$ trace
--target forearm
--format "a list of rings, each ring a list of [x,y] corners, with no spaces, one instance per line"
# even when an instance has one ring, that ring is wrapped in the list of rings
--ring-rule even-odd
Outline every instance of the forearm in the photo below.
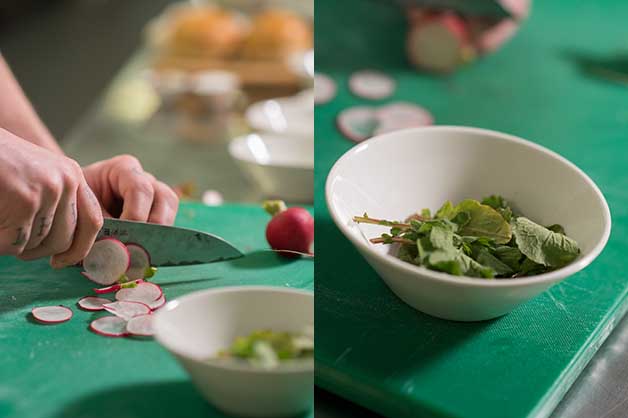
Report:
[[[0,54],[0,127],[25,140],[59,154],[63,154],[61,149],[51,134],[40,119],[13,75],[4,59]]]

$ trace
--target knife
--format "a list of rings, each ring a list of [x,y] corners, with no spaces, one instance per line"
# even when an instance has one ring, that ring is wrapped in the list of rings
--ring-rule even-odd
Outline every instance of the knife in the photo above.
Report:
[[[217,236],[197,230],[132,221],[126,221],[117,219],[105,218],[103,227],[98,234],[98,238],[113,237],[125,243],[135,243],[141,245],[149,252],[152,266],[175,266],[210,263],[238,258],[244,256],[241,252],[228,242]]]

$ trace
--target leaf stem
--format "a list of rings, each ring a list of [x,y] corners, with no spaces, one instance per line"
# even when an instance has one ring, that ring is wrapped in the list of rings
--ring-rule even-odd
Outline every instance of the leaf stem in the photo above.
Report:
[[[371,238],[369,241],[374,244],[382,243],[386,243],[388,241],[411,245],[413,245],[416,243],[413,241],[405,238],[397,237],[392,237],[387,239],[382,237],[379,237],[375,238]]]
[[[357,223],[363,223],[374,224],[384,226],[395,227],[405,229],[411,228],[411,225],[407,223],[394,222],[380,219],[373,218],[362,216],[354,216],[353,221]]]

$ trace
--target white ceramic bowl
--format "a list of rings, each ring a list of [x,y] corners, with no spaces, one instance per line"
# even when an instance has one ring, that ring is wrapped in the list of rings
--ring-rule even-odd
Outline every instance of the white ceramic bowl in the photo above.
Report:
[[[284,199],[290,202],[301,202],[308,203],[313,201],[314,148],[313,139],[299,139],[269,134],[250,134],[233,139],[229,146],[230,155],[234,158],[251,180],[257,184],[265,196]]]
[[[372,138],[352,148],[337,161],[329,174],[326,185],[327,204],[334,222],[397,296],[416,309],[440,318],[462,321],[486,320],[505,314],[558,282],[584,268],[598,256],[607,242],[611,227],[610,211],[603,195],[591,179],[573,164],[548,149],[513,136],[483,129],[449,126],[438,126],[398,131]],[[422,208],[438,209],[447,198],[455,203],[466,198],[482,198],[492,194],[503,195],[519,211],[540,224],[561,223],[566,229],[567,233],[580,244],[581,256],[565,268],[529,278],[492,280],[454,276],[405,263],[391,255],[389,246],[372,244],[366,239],[388,231],[376,225],[355,224],[351,219],[366,212],[373,218],[402,219]]]
[[[286,135],[298,138],[314,138],[314,108],[313,97],[309,100],[304,100],[308,95],[298,94],[291,97],[286,97],[261,101],[255,103],[248,107],[245,113],[246,120],[253,129],[259,131]]]
[[[200,291],[170,302],[155,315],[156,339],[177,358],[190,375],[195,385],[208,401],[227,413],[247,417],[285,417],[295,415],[310,408],[313,400],[313,361],[305,361],[268,370],[211,359],[215,357],[218,351],[230,346],[235,337],[249,334],[255,330],[266,328],[278,331],[302,332],[303,327],[314,324],[313,294],[309,292],[279,287],[251,286],[238,286]]]

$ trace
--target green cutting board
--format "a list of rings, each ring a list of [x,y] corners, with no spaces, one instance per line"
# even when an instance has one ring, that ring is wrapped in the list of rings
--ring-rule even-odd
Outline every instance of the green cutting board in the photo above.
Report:
[[[628,45],[628,1],[537,1],[531,15],[515,39],[497,53],[449,77],[438,78],[417,74],[410,69],[403,54],[405,20],[391,2],[362,0],[316,0],[316,70],[331,75],[338,84],[338,96],[330,103],[315,107],[316,151],[315,196],[317,246],[316,283],[316,382],[320,386],[385,415],[397,417],[454,417],[511,418],[548,416],[626,310],[628,235],[628,88],[589,77],[579,71],[573,56],[604,56]],[[343,138],[335,128],[336,113],[352,105],[385,103],[394,100],[406,100],[420,104],[431,110],[437,123],[475,126],[507,132],[541,143],[576,163],[598,184],[608,200],[613,218],[612,236],[605,250],[592,265],[504,317],[481,323],[446,322],[415,311],[397,299],[332,223],[324,201],[324,184],[332,164],[354,144]],[[395,98],[376,102],[355,98],[347,89],[348,74],[359,68],[380,68],[397,79]],[[430,179],[417,179],[417,188]]]
[[[83,278],[75,268],[53,271],[45,261],[26,263],[0,256],[0,418],[193,418],[202,417],[221,418],[225,416],[206,403],[176,361],[154,341],[125,338],[109,338],[96,335],[88,330],[89,321],[100,314],[80,311],[74,304],[80,297],[91,294],[92,284]],[[230,205],[209,208],[202,205],[182,204],[176,225],[212,232],[228,240],[247,255],[243,258],[227,262],[196,266],[160,268],[153,281],[161,285],[169,300],[191,292],[208,288],[238,285],[269,285],[313,289],[313,263],[311,259],[287,260],[270,251],[264,237],[268,215],[259,207]],[[30,318],[30,311],[33,306],[63,304],[73,309],[74,317],[68,322],[56,325],[40,325]],[[313,412],[304,416],[313,418]]]

